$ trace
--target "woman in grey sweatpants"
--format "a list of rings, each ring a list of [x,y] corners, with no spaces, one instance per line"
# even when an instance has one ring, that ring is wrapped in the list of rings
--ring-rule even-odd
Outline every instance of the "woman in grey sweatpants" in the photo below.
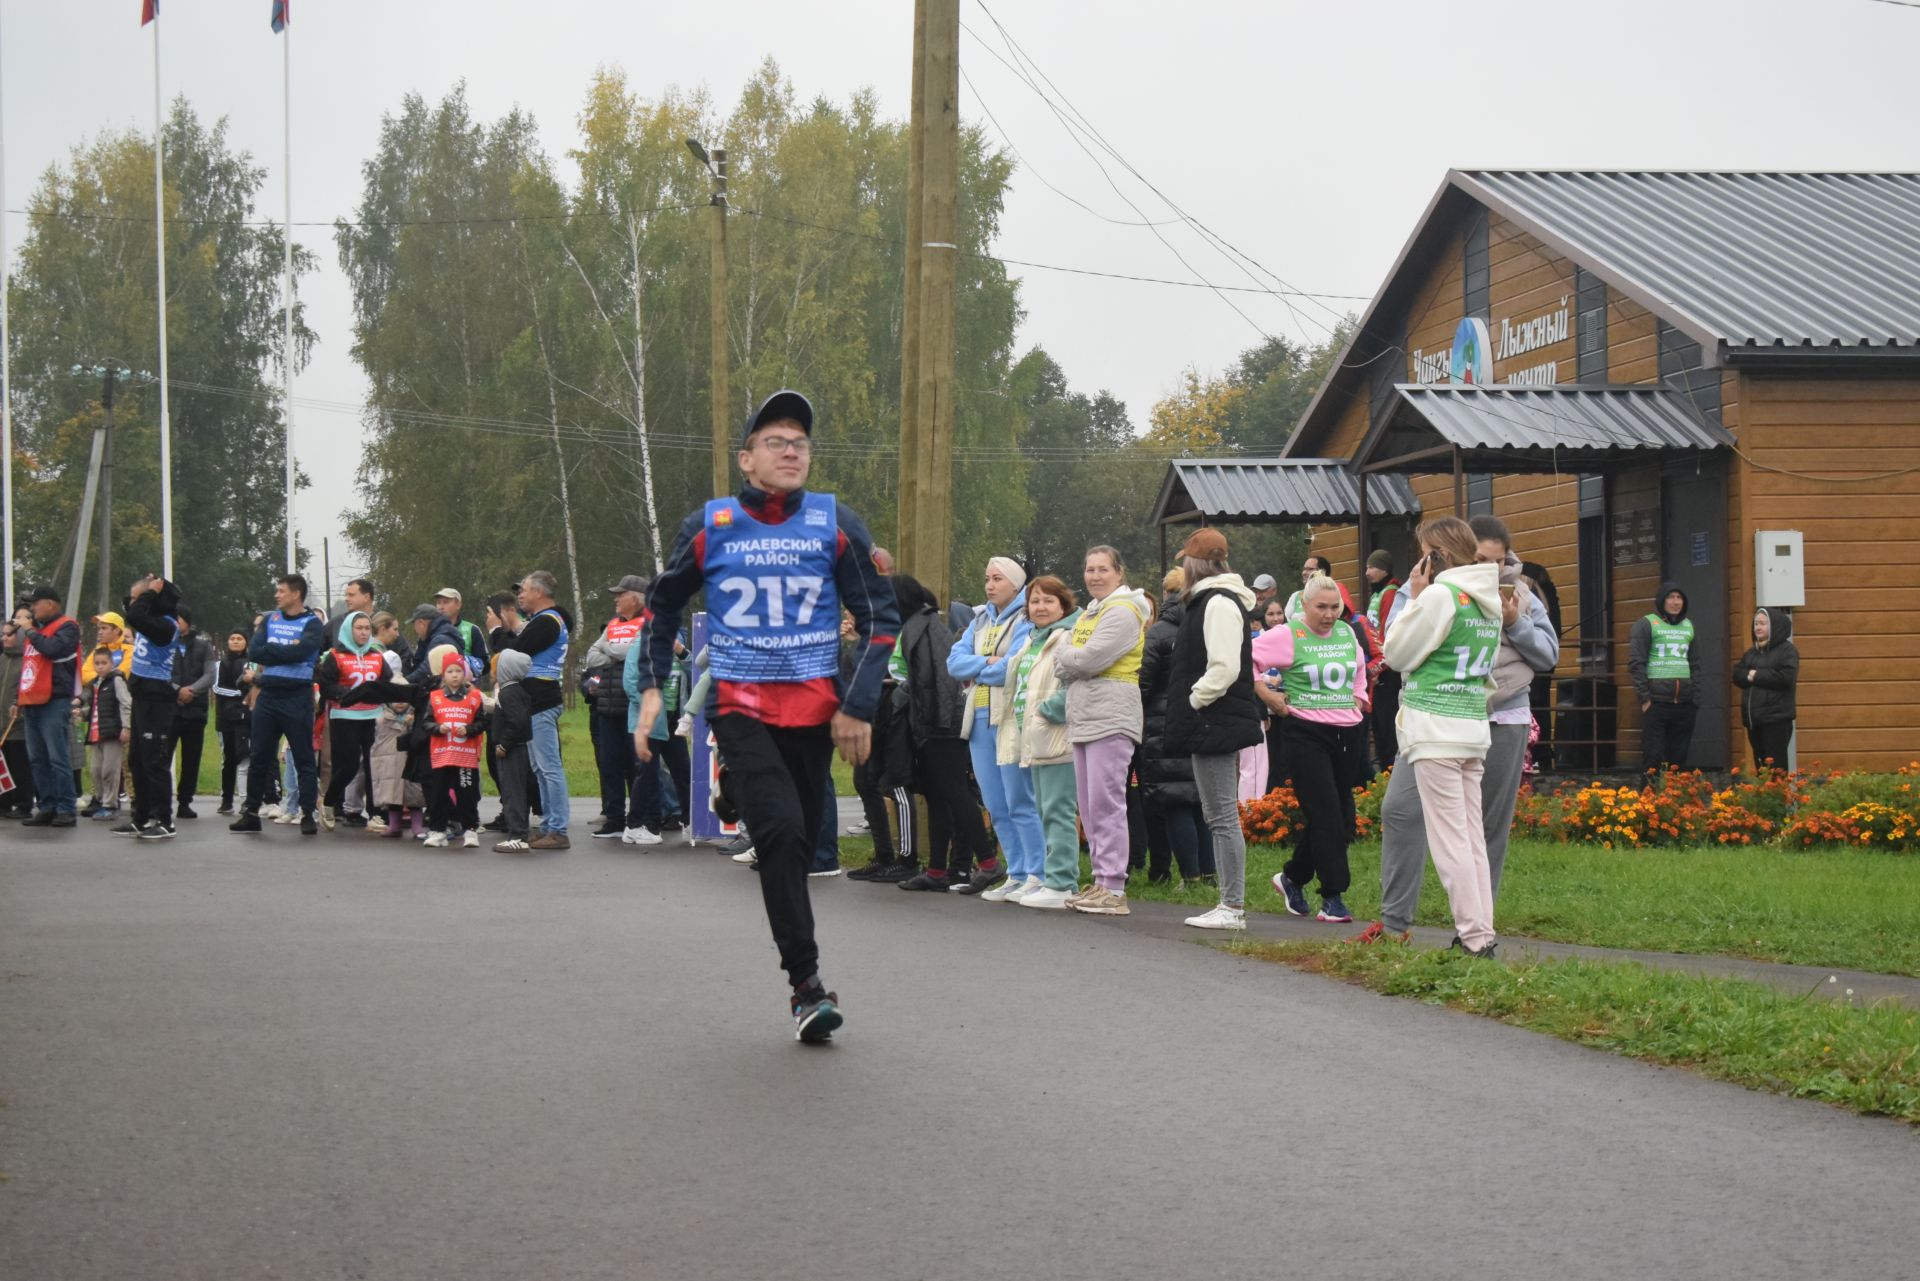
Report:
[[[1492,888],[1497,899],[1531,729],[1530,687],[1535,675],[1553,671],[1559,661],[1559,640],[1543,603],[1521,578],[1519,558],[1512,552],[1507,526],[1495,516],[1480,514],[1469,520],[1477,540],[1479,562],[1499,564],[1503,599],[1503,630],[1493,675],[1495,688],[1489,699],[1490,745],[1482,778],[1482,815]],[[1412,770],[1394,770],[1382,806],[1382,891],[1381,926],[1399,936],[1410,928],[1418,902],[1426,853],[1424,818]]]

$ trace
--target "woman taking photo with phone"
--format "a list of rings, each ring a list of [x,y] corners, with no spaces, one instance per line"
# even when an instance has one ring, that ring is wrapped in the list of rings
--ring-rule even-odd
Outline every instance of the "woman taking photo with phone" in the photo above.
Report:
[[[1405,677],[1397,726],[1398,764],[1382,813],[1386,826],[1393,793],[1410,781],[1416,784],[1426,843],[1449,901],[1458,934],[1456,946],[1473,956],[1490,957],[1494,952],[1493,898],[1481,803],[1483,764],[1489,749],[1488,698],[1501,637],[1502,609],[1497,565],[1476,563],[1477,544],[1471,526],[1454,516],[1425,521],[1416,531],[1423,555],[1406,582],[1409,602],[1386,637],[1385,660]],[[1408,863],[1409,833],[1389,830],[1382,838],[1383,903],[1388,900],[1390,865]],[[1403,934],[1409,921],[1384,921],[1385,928]],[[1369,928],[1362,940],[1377,938],[1385,930]]]

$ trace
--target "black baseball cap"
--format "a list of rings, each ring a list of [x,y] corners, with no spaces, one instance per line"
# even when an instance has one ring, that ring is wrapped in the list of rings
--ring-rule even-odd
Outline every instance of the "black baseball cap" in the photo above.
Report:
[[[45,601],[60,604],[64,603],[61,593],[51,585],[43,585],[35,588],[29,596],[29,603],[35,603]]]
[[[810,437],[814,423],[813,407],[804,395],[791,389],[781,389],[768,396],[753,413],[748,416],[742,435],[743,444],[759,429],[771,422],[786,420],[795,421]]]

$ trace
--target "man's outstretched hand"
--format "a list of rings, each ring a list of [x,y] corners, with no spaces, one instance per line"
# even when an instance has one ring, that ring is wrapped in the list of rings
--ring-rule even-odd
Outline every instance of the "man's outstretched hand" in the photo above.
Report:
[[[853,717],[843,712],[836,712],[831,721],[831,732],[834,743],[842,758],[852,766],[864,765],[870,754],[872,739],[872,728],[870,723]]]

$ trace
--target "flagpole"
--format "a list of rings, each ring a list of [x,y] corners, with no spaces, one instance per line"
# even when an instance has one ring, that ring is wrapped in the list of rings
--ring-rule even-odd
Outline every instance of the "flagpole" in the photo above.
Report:
[[[294,356],[292,310],[294,303],[291,203],[290,48],[290,21],[286,21],[280,33],[283,51],[283,126],[284,238],[283,398],[285,419],[286,555],[288,574],[297,572],[295,508],[296,477],[292,385]]]
[[[14,554],[14,494],[12,474],[13,452],[11,405],[9,303],[9,272],[10,258],[5,197],[4,90],[0,87],[0,504],[4,505],[3,555],[4,559],[4,604],[10,612],[15,601]],[[4,75],[0,73],[0,86],[4,86]],[[0,68],[5,64],[0,56]]]
[[[163,167],[163,132],[160,33],[160,23],[156,15],[153,23],[155,134],[155,157],[154,178],[156,201],[158,356],[159,372],[161,492],[162,524],[162,574],[171,582],[174,573],[170,421],[168,367],[166,249]]]

